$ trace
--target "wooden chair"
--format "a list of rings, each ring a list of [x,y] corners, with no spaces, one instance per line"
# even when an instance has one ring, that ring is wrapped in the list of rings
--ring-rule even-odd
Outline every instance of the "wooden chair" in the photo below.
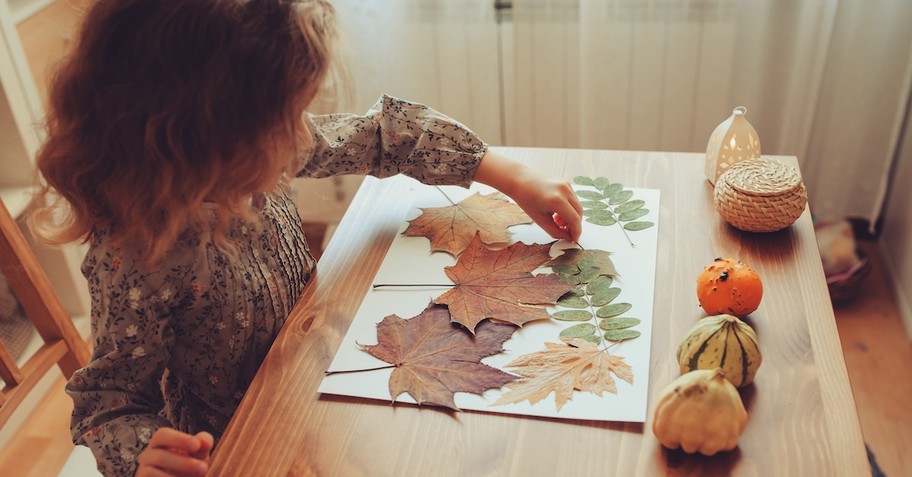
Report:
[[[89,360],[89,348],[80,337],[69,315],[65,310],[24,236],[3,202],[0,199],[0,268],[6,277],[10,286],[44,343],[38,351],[20,368],[4,344],[0,342],[0,376],[6,384],[0,392],[0,428],[6,423],[17,407],[45,374],[56,364],[67,379]]]

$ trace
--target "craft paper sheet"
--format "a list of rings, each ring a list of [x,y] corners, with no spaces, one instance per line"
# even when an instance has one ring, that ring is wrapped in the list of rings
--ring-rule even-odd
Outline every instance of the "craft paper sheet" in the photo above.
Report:
[[[642,333],[640,337],[614,345],[609,353],[623,357],[633,369],[633,385],[616,378],[618,394],[604,393],[601,397],[585,392],[574,392],[571,400],[557,411],[553,393],[533,406],[527,402],[492,406],[506,389],[486,391],[482,396],[457,391],[454,401],[460,409],[571,419],[644,422],[646,418],[658,228],[659,190],[627,188],[634,192],[634,199],[645,200],[649,214],[636,220],[654,222],[656,226],[626,233],[637,245],[632,248],[620,226],[602,226],[584,222],[580,245],[585,248],[609,251],[618,273],[613,285],[623,291],[614,301],[631,303],[634,307],[623,315],[640,319],[642,323],[632,328]],[[408,237],[401,234],[408,225],[407,221],[420,215],[420,208],[450,206],[443,192],[456,203],[476,192],[488,194],[495,190],[477,183],[469,190],[451,186],[438,188],[409,181],[403,186],[413,189],[414,201],[373,281],[374,284],[452,284],[444,272],[444,267],[454,265],[457,259],[446,253],[431,253],[429,240],[424,237]],[[358,344],[377,344],[376,326],[384,317],[394,314],[405,320],[417,315],[427,307],[430,301],[447,291],[447,287],[402,287],[371,289],[364,299],[328,371],[357,370],[389,365],[359,348]],[[509,372],[505,365],[520,356],[542,350],[545,342],[560,343],[559,332],[578,323],[552,320],[532,321],[519,328],[504,345],[505,352],[483,359],[483,363]],[[388,382],[392,369],[326,375],[319,389],[321,393],[355,396],[390,401]],[[514,241],[545,244],[554,240],[535,224],[510,227]],[[551,256],[557,256],[563,248],[575,247],[570,242],[558,241],[552,248]],[[415,402],[406,392],[396,398],[397,402]],[[551,273],[550,268],[542,268],[533,273]],[[549,312],[559,311],[561,307],[548,307]]]

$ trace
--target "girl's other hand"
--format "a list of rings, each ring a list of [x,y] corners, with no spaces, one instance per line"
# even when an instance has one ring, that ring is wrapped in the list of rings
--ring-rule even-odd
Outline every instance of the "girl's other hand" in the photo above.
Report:
[[[160,428],[153,435],[148,446],[139,456],[136,477],[155,477],[162,476],[185,477],[203,477],[207,473],[210,452],[213,446],[213,436],[205,431],[194,435],[187,434],[171,428]]]
[[[569,183],[548,177],[522,164],[488,150],[483,157],[476,171],[475,180],[491,186],[512,198],[533,220],[552,237],[578,242],[582,229],[581,220],[583,209]]]

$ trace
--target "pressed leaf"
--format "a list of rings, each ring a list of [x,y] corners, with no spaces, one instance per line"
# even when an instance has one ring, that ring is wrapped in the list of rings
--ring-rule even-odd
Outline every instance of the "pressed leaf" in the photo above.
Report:
[[[589,268],[582,270],[579,275],[580,284],[588,283],[599,276],[602,272],[600,268],[594,267],[589,267]]]
[[[578,190],[580,191],[575,191],[577,196],[584,199],[592,200],[596,201],[601,200],[605,198],[600,192],[587,190]]]
[[[575,184],[590,186],[594,186],[594,182],[591,178],[584,176],[576,176],[573,180]]]
[[[605,209],[609,207],[605,202],[601,201],[588,200],[586,201],[581,201],[580,204],[586,209]]]
[[[603,190],[603,193],[605,197],[610,197],[614,194],[615,194],[619,192],[624,189],[623,188],[622,184],[618,183],[615,183],[610,185],[610,186]]]
[[[589,302],[584,298],[576,296],[571,297],[563,298],[557,301],[557,305],[568,308],[575,308],[580,309],[589,307]]]
[[[529,401],[532,405],[554,393],[556,407],[558,411],[571,399],[575,391],[588,392],[600,396],[605,392],[617,393],[616,383],[613,375],[629,383],[633,383],[632,368],[624,362],[624,358],[609,354],[599,349],[596,344],[578,338],[567,340],[568,344],[545,343],[546,349],[530,354],[521,356],[506,366],[522,377],[518,380],[505,385],[509,389],[493,405],[499,405]]]
[[[606,209],[588,209],[584,210],[582,215],[585,217],[594,218],[613,218],[615,214]]]
[[[576,286],[581,284],[580,279],[578,272],[573,274],[565,273],[558,274],[560,280],[570,285]]]
[[[455,265],[445,267],[445,272],[456,286],[435,299],[435,303],[448,305],[452,321],[462,324],[472,332],[478,323],[487,318],[520,326],[529,321],[551,317],[543,305],[553,305],[561,297],[575,287],[562,281],[556,274],[534,275],[530,273],[550,259],[549,252],[552,244],[525,244],[519,241],[502,250],[489,250],[482,242],[477,233],[471,244],[459,257]]]
[[[604,293],[610,288],[613,283],[613,279],[609,276],[604,275],[599,277],[591,282],[586,286],[586,293],[589,295],[596,295],[600,293]]]
[[[556,273],[563,274],[578,274],[580,270],[579,267],[574,264],[564,263],[559,263],[551,266],[552,270]]]
[[[653,222],[643,221],[636,222],[630,222],[624,225],[625,230],[635,231],[642,230],[646,229],[655,225]]]
[[[632,211],[626,212],[621,214],[617,217],[620,221],[624,222],[628,222],[644,216],[648,214],[649,210],[645,208],[640,208]]]
[[[622,190],[613,194],[612,194],[609,200],[609,204],[612,205],[622,204],[632,198],[633,195],[633,191],[627,190]]]
[[[629,303],[618,303],[605,306],[601,308],[596,311],[596,315],[600,318],[608,318],[617,316],[629,311],[633,306]]]
[[[586,294],[584,289],[580,288],[574,288],[566,293],[563,297],[584,297]]]
[[[412,220],[403,234],[407,236],[425,236],[430,240],[432,250],[447,252],[457,257],[469,244],[477,233],[482,241],[486,243],[507,243],[511,237],[507,227],[514,225],[531,223],[532,221],[520,207],[506,199],[506,195],[498,194],[482,195],[476,193],[454,205],[442,207],[422,208],[420,216]]]
[[[590,267],[597,267],[600,271],[600,275],[607,276],[616,276],[617,272],[608,252],[603,250],[591,249],[584,250],[576,248],[570,248],[564,250],[562,254],[549,261],[545,266],[551,266],[553,270],[555,266],[566,264],[574,265],[580,269],[584,268],[579,264],[586,264]]]
[[[596,326],[590,323],[583,323],[571,326],[565,329],[560,333],[560,337],[568,339],[577,338],[581,338],[586,339],[590,336],[599,339],[599,338],[596,334],[597,330]]]
[[[641,208],[645,205],[645,201],[637,199],[638,200],[630,200],[619,205],[615,208],[615,212],[621,214],[633,211]]]
[[[641,322],[638,318],[620,317],[615,318],[607,318],[600,320],[599,328],[606,331],[623,329],[632,327],[637,325]]]
[[[586,222],[592,223],[596,225],[607,226],[613,225],[618,222],[613,218],[590,217],[592,218],[585,218]]]
[[[621,292],[621,288],[612,287],[599,292],[592,295],[590,302],[591,305],[597,307],[602,307],[608,304],[616,298]]]
[[[462,327],[451,323],[449,313],[445,307],[431,304],[420,314],[408,320],[392,315],[385,317],[377,326],[377,345],[360,345],[362,349],[379,359],[395,366],[389,380],[389,389],[392,401],[404,392],[412,396],[418,404],[433,404],[459,410],[454,401],[454,392],[466,392],[480,395],[488,389],[497,388],[516,379],[512,375],[481,363],[481,359],[503,352],[502,344],[511,337],[515,327],[487,321],[476,326],[478,334],[474,336]]]
[[[597,177],[593,182],[594,187],[598,189],[603,190],[609,187],[610,186],[610,182],[608,178],[604,177]]]
[[[586,321],[591,320],[593,316],[591,312],[584,310],[563,310],[553,313],[551,316],[555,319],[562,321]]]
[[[605,332],[604,336],[606,340],[615,341],[621,341],[633,339],[638,337],[642,334],[639,331],[627,329],[622,329],[618,330],[613,330]]]

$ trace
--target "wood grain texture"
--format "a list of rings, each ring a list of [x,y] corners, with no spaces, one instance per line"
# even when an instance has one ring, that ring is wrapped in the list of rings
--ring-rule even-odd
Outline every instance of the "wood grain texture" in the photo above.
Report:
[[[366,180],[320,261],[316,277],[308,286],[265,361],[215,453],[210,476],[389,475],[863,475],[870,472],[808,211],[790,228],[773,234],[750,234],[737,231],[721,221],[712,208],[710,186],[702,175],[703,155],[694,154],[517,148],[499,148],[500,152],[559,177],[603,175],[631,187],[658,188],[661,192],[658,256],[649,393],[650,419],[645,424],[574,421],[473,412],[449,413],[432,408],[318,394],[316,390],[411,204],[405,179]],[[765,285],[764,301],[751,318],[765,356],[754,385],[741,392],[751,417],[738,449],[709,458],[663,449],[651,433],[651,410],[660,391],[679,374],[674,352],[690,326],[703,315],[695,296],[695,276],[717,256],[732,256],[748,262],[761,276]],[[796,165],[793,157],[779,158]]]

